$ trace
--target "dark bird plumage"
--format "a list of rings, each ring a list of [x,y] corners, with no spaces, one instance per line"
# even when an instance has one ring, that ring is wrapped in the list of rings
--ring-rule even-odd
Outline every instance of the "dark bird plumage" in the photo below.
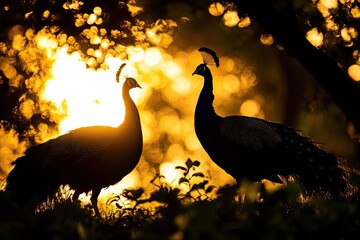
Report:
[[[204,48],[199,49],[203,56],[204,50],[208,58],[203,58],[204,63],[200,64],[193,73],[204,77],[204,83],[195,110],[195,132],[200,142],[212,160],[220,167],[236,179],[238,183],[243,179],[248,179],[252,181],[259,181],[266,179],[275,182],[281,182],[280,179],[295,179],[303,188],[305,193],[310,196],[319,194],[337,199],[344,199],[352,188],[349,180],[350,174],[353,170],[346,160],[327,151],[309,138],[304,136],[299,132],[283,124],[271,122],[257,118],[241,116],[232,116],[222,117],[217,115],[213,107],[213,78],[210,70],[207,66],[209,53],[214,58],[213,62],[220,63],[214,51]]]
[[[126,78],[122,88],[122,93],[125,109],[125,117],[123,123],[116,128],[107,126],[98,126],[84,127],[77,129],[41,144],[28,148],[24,155],[13,162],[14,167],[7,177],[7,184],[6,189],[11,193],[13,200],[21,204],[25,204],[34,199],[38,203],[53,195],[61,185],[69,184],[70,187],[75,190],[75,196],[83,192],[87,192],[92,191],[91,201],[96,212],[98,213],[97,203],[97,199],[101,189],[118,182],[135,168],[141,156],[143,144],[142,132],[138,110],[131,98],[129,92],[132,88],[141,87],[134,78]],[[120,68],[116,75],[116,80],[119,81],[120,72],[124,66],[124,63]]]

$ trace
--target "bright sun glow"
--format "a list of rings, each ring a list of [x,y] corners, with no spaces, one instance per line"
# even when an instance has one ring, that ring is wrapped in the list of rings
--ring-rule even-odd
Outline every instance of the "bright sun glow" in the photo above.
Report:
[[[166,181],[172,185],[175,186],[177,185],[177,181],[176,181],[181,175],[180,176],[181,172],[175,169],[175,165],[174,163],[166,162],[162,164],[161,163],[160,169],[160,173],[164,176]]]
[[[96,70],[87,69],[85,63],[80,60],[80,55],[76,53],[69,55],[65,47],[58,50],[55,56],[56,60],[52,68],[52,78],[47,81],[42,97],[52,102],[56,105],[58,111],[62,112],[67,116],[60,122],[60,133],[62,134],[76,128],[85,126],[98,125],[118,126],[122,122],[124,115],[124,108],[121,93],[121,84],[117,83],[115,79],[116,72],[121,63],[120,59],[109,59],[108,63],[111,69],[105,70]]]
[[[205,173],[219,186],[234,180],[210,161],[197,138],[193,126],[193,111],[203,82],[190,74],[202,60],[197,50],[182,51],[172,54],[160,47],[124,46],[117,52],[102,52],[91,48],[86,52],[92,58],[83,58],[80,53],[67,47],[66,40],[61,43],[56,37],[44,31],[35,34],[30,29],[24,33],[33,44],[25,45],[22,33],[15,28],[13,48],[21,52],[24,68],[33,73],[33,77],[26,79],[12,65],[10,61],[2,61],[0,68],[9,79],[9,84],[17,89],[22,81],[26,82],[28,91],[37,95],[36,101],[25,94],[20,100],[17,115],[29,120],[36,114],[40,114],[57,126],[44,123],[33,124],[28,133],[38,144],[80,127],[95,125],[117,126],[121,124],[125,115],[122,97],[122,83],[126,77],[133,77],[138,81],[142,88],[133,89],[130,93],[140,112],[144,143],[144,150],[138,166],[124,179],[102,191],[105,198],[98,202],[106,208],[106,197],[113,192],[120,193],[124,188],[141,187],[151,187],[150,182],[157,173],[165,176],[165,181],[175,187],[183,172],[174,167],[183,166],[187,158],[198,159],[202,164],[195,170]],[[224,76],[228,81],[219,81],[214,85],[218,101],[230,94],[237,94],[241,91],[245,92],[257,83],[255,72],[250,68],[243,69],[240,75],[234,75],[235,66],[240,64],[224,55],[222,67],[213,76],[221,80]],[[21,155],[30,144],[26,141],[20,142],[16,131],[0,132],[0,143],[4,143],[0,149],[0,167],[8,172],[12,169],[9,163]],[[116,82],[116,72],[123,61],[127,63],[120,77],[120,83]],[[96,70],[92,67],[97,60],[102,58],[104,64]],[[110,42],[100,41],[102,48],[107,49]],[[102,13],[96,8],[94,12],[95,17]],[[180,189],[189,185],[181,184]],[[88,196],[81,196],[85,201]],[[128,60],[120,60],[126,56]]]
[[[170,102],[179,101],[184,101],[181,96],[193,96],[193,98],[185,98],[190,102],[195,102],[196,94],[190,94],[191,82],[185,74],[183,66],[171,56],[165,53],[159,48],[153,47],[144,49],[139,47],[128,47],[126,51],[129,59],[120,79],[121,83],[116,82],[115,75],[122,62],[120,58],[106,57],[104,62],[109,67],[105,70],[101,68],[97,70],[88,68],[78,52],[68,53],[68,47],[58,47],[52,44],[49,48],[45,38],[41,38],[41,45],[46,51],[49,59],[53,61],[50,72],[40,96],[42,101],[54,104],[53,108],[44,107],[43,111],[51,111],[50,116],[58,116],[59,135],[74,129],[86,126],[98,125],[117,126],[122,123],[124,115],[124,108],[121,93],[121,89],[124,77],[134,77],[143,88],[139,90],[135,89],[130,93],[137,105],[146,100],[151,94],[151,88],[156,89],[161,88],[168,89],[164,93]],[[173,141],[177,139],[172,139],[173,143],[167,148],[159,170],[161,174],[165,176],[165,181],[173,186],[177,185],[182,173],[174,167],[183,165],[183,160],[189,157],[188,151],[196,151],[201,149],[193,130],[186,120],[181,118],[173,111],[165,110],[156,117],[155,113],[148,111],[141,111],[143,134],[145,145],[157,140],[161,133],[165,132],[179,139],[186,139],[187,147]],[[133,171],[117,184],[102,191],[102,195],[107,195],[135,185],[139,186],[143,184],[148,185],[150,181],[149,177],[140,176],[138,171]],[[24,100],[22,114],[30,117],[34,114],[33,103]],[[99,205],[107,205],[100,199]],[[154,127],[154,124],[159,124],[159,128]],[[86,201],[86,197],[82,196],[82,200]],[[155,161],[163,158],[159,156]],[[137,69],[141,69],[140,74]],[[39,142],[44,141],[44,137]]]

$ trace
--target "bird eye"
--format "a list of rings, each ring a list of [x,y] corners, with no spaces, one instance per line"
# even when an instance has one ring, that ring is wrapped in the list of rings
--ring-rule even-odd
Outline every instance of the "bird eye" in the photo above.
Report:
[[[132,78],[127,78],[127,81],[126,82],[129,87],[133,87],[137,85],[136,80]]]

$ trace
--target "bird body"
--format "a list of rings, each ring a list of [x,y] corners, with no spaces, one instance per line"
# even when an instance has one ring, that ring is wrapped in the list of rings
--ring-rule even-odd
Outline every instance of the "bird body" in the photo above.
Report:
[[[143,142],[142,133],[139,114],[136,106],[132,100],[129,93],[130,89],[140,87],[134,78],[127,78],[124,83],[122,92],[125,108],[125,117],[123,123],[117,127],[99,126],[82,127],[38,145],[29,148],[24,155],[13,162],[15,166],[7,178],[7,189],[11,191],[14,200],[20,203],[25,203],[30,199],[34,197],[40,201],[46,200],[47,196],[52,196],[62,184],[68,184],[75,192],[78,197],[79,193],[92,191],[92,195],[91,199],[96,212],[97,210],[97,198],[102,188],[115,184],[135,168],[140,158],[142,152]]]
[[[299,132],[283,124],[271,122],[258,118],[242,116],[231,116],[223,117],[216,114],[213,105],[213,78],[205,60],[196,69],[193,74],[204,76],[204,84],[199,96],[195,111],[194,122],[196,135],[206,152],[215,163],[236,179],[238,183],[245,179],[253,181],[260,181],[264,179],[280,183],[284,178],[293,178],[304,187],[305,192],[309,195],[322,194],[336,198],[344,198],[350,187],[349,180],[351,168],[344,159],[326,151],[321,146]],[[198,50],[203,53],[208,51],[205,47]],[[215,61],[219,66],[219,61],[215,55]],[[214,55],[214,51],[210,51],[210,55]]]
[[[251,180],[260,180],[265,175],[260,173],[262,168],[265,172],[269,172],[271,168],[262,167],[256,171],[253,170],[258,167],[258,162],[251,160],[256,158],[261,159],[261,156],[256,155],[267,152],[271,154],[271,150],[279,139],[279,138],[267,124],[264,120],[239,116],[222,117],[216,114],[212,104],[214,99],[213,90],[212,77],[209,69],[206,67],[204,86],[201,91],[195,110],[195,131],[198,138],[203,147],[208,153],[212,160],[234,177],[239,176],[241,178],[245,177]],[[265,161],[264,164],[271,164],[271,161]],[[264,151],[255,151],[260,148]],[[264,136],[263,134],[269,135],[269,138]],[[241,168],[239,162],[241,158]],[[269,179],[271,174],[267,174]]]

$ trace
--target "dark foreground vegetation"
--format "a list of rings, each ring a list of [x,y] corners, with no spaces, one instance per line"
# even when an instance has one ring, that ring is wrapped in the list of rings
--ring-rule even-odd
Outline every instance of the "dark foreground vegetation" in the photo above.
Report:
[[[53,207],[46,210],[42,210],[35,214],[34,210],[17,206],[9,201],[6,193],[1,192],[0,201],[0,240],[29,239],[224,239],[228,240],[235,239],[358,239],[360,235],[360,215],[359,196],[355,196],[355,201],[341,202],[317,198],[305,201],[301,196],[301,189],[295,184],[289,184],[285,187],[269,191],[263,183],[251,183],[244,181],[239,187],[231,186],[215,187],[210,184],[206,176],[197,169],[201,162],[188,160],[184,166],[175,167],[184,174],[179,180],[179,187],[172,187],[167,184],[160,175],[155,176],[151,183],[157,189],[147,194],[141,189],[130,189],[123,192],[123,196],[127,198],[131,204],[126,206],[121,205],[120,196],[115,196],[108,200],[108,205],[112,204],[116,207],[113,212],[102,217],[95,217],[91,206],[81,207],[79,202],[74,202],[69,199],[58,199]],[[359,178],[353,180],[359,182]],[[189,189],[185,191],[180,189]]]

